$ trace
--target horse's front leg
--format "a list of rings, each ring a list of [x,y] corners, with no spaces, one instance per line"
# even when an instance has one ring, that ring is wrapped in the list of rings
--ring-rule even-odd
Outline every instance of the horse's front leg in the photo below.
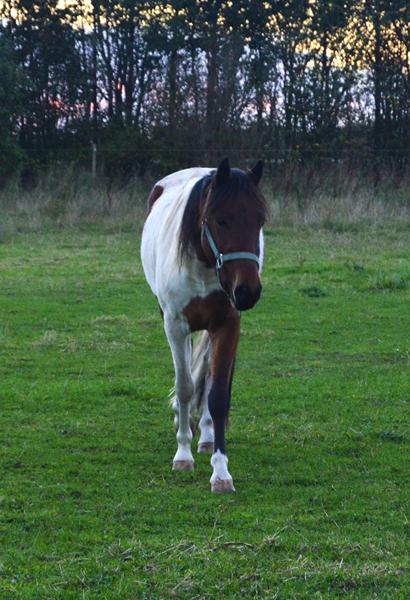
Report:
[[[212,343],[211,366],[211,387],[208,400],[209,409],[214,425],[214,452],[211,459],[211,464],[213,471],[210,482],[212,492],[230,492],[235,491],[232,478],[228,470],[228,460],[225,449],[225,426],[227,419],[230,405],[231,383],[237,346],[239,338],[240,326],[240,318],[238,313],[233,309],[223,325],[209,331]]]
[[[173,470],[192,470],[194,467],[194,461],[191,450],[192,434],[189,421],[189,406],[194,390],[194,386],[191,374],[191,355],[192,349],[188,326],[185,322],[165,315],[164,320],[164,324],[165,330],[171,350],[173,358],[175,373],[175,391],[179,412],[177,436],[178,448],[173,460]]]

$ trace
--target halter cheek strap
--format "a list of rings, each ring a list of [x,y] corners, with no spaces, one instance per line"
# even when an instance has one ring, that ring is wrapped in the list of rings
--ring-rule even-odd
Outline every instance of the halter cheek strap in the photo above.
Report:
[[[236,260],[251,260],[255,262],[260,266],[260,262],[259,257],[255,254],[248,252],[235,252],[224,254],[219,251],[213,238],[209,228],[205,220],[202,225],[202,229],[206,236],[212,251],[215,257],[216,261],[216,269],[218,274],[225,262]]]

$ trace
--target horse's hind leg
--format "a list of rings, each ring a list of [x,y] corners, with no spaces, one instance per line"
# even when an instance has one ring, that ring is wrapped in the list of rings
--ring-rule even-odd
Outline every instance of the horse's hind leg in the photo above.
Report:
[[[170,398],[170,404],[174,413],[174,428],[177,433],[179,426],[179,404],[176,395],[175,395]],[[194,417],[191,413],[192,405],[192,400],[190,403],[190,425],[192,436],[196,436],[195,435],[197,431],[197,427],[196,422]]]
[[[212,453],[213,449],[214,435],[212,418],[209,412],[208,405],[208,397],[210,389],[209,361],[210,355],[210,339],[207,331],[203,331],[194,346],[192,362],[192,374],[194,382],[194,396],[191,405],[192,412],[199,415],[199,423],[200,437],[198,443],[198,453]]]
[[[173,357],[175,372],[175,390],[177,403],[179,411],[177,436],[178,448],[173,461],[173,470],[192,470],[194,467],[194,461],[191,450],[192,434],[189,421],[189,406],[193,393],[194,387],[190,369],[191,357],[191,342],[187,326],[181,322],[165,316],[164,323],[166,333]]]
[[[208,453],[212,454],[214,450],[214,433],[212,417],[209,411],[208,402],[208,398],[211,385],[211,380],[209,374],[205,377],[201,409],[201,416],[199,421],[200,437],[198,443],[198,453]]]

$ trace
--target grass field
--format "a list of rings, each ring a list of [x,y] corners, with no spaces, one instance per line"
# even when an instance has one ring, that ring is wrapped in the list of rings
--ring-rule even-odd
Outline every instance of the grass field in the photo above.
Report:
[[[156,303],[145,283],[139,261],[139,234],[128,231],[66,229],[56,232],[4,236],[0,248],[0,391],[1,413],[0,556],[0,599],[86,599],[349,598],[406,598],[410,597],[409,552],[410,264],[409,225],[340,228],[336,230],[312,229],[270,229],[267,233],[267,259],[262,300],[254,310],[244,315],[227,446],[237,494],[217,497],[209,492],[209,456],[198,455],[194,473],[172,473],[171,464],[176,447],[171,414],[166,398],[173,381],[173,369]]]

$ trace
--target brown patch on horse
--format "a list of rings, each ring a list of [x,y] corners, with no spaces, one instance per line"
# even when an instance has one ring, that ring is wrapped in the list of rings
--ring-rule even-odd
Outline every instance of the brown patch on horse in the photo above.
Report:
[[[212,384],[208,398],[208,404],[210,413],[213,421],[215,438],[214,443],[214,451],[220,450],[225,455],[225,436],[224,432],[228,419],[231,396],[231,387],[236,353],[240,335],[240,313],[233,308],[226,317],[222,325],[214,323],[209,332],[212,351],[211,350],[210,372]]]
[[[148,213],[150,212],[154,204],[162,194],[164,190],[164,188],[158,184],[154,186],[154,187],[150,193],[147,203]]]
[[[225,410],[222,421],[224,426],[228,426],[228,419],[232,382],[235,364],[235,357],[240,335],[240,314],[232,304],[225,293],[217,291],[203,298],[199,297],[194,297],[184,309],[182,313],[186,316],[191,331],[208,330],[211,341],[212,352],[211,350],[210,372],[213,392],[226,397]],[[221,421],[215,430],[219,430],[218,439],[220,450],[224,449],[223,434],[221,442]]]
[[[239,318],[239,313],[232,304],[225,292],[220,291],[216,291],[205,297],[194,297],[183,310],[183,313],[187,319],[191,332],[202,330],[214,331],[223,326],[227,319]]]
[[[223,326],[210,330],[210,336],[212,345],[211,362],[211,367],[210,369],[212,381],[218,385],[227,386],[230,396],[230,391],[235,360],[236,351],[239,340],[240,332],[240,317],[238,311],[227,318]]]

